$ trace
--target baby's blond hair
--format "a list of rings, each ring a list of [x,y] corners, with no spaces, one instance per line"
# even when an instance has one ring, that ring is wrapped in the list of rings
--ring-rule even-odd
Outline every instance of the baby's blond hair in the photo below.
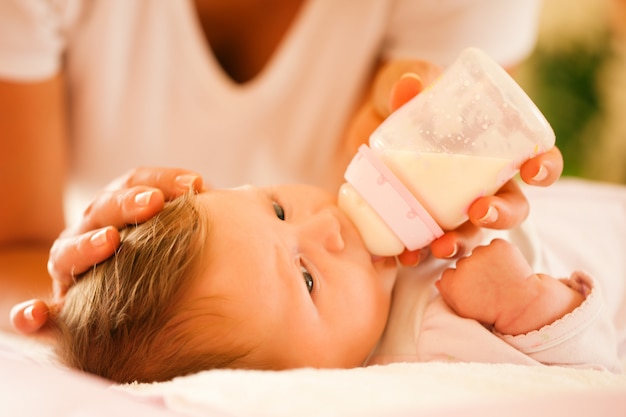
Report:
[[[208,221],[199,209],[194,195],[190,193],[167,204],[161,213],[145,223],[128,227],[122,231],[122,243],[115,255],[81,276],[68,293],[63,307],[51,317],[52,327],[56,336],[58,357],[68,366],[104,377],[119,383],[138,381],[142,382],[159,381],[206,369],[228,367],[244,354],[226,346],[209,346],[193,342],[198,331],[193,329],[192,322],[197,323],[196,318],[203,316],[219,319],[219,314],[206,314],[188,309],[180,300],[199,273],[203,248],[208,236]],[[204,326],[203,332],[212,332],[210,326]],[[216,345],[220,345],[220,336],[215,334]]]

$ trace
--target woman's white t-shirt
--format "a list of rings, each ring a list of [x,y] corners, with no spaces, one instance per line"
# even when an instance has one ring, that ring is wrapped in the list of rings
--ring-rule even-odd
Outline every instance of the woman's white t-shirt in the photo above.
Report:
[[[504,65],[515,64],[534,46],[539,1],[510,0],[306,0],[290,30],[261,73],[246,85],[235,84],[221,68],[204,37],[192,0],[0,0],[0,78],[25,82],[49,78],[64,67],[68,89],[71,154],[70,191],[84,199],[122,173],[136,166],[173,166],[198,170],[209,184],[225,187],[248,183],[257,184],[303,182],[324,185],[341,135],[368,85],[373,67],[383,58],[419,58],[446,65],[466,46],[479,46]]]

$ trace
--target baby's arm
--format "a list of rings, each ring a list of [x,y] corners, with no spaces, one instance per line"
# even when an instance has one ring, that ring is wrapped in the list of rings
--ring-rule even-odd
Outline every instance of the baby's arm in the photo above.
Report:
[[[496,239],[488,245],[476,248],[471,255],[458,261],[455,269],[446,270],[436,285],[447,304],[460,316],[474,319],[489,325],[493,325],[495,330],[501,334],[514,335],[524,334],[554,322],[575,309],[585,300],[586,292],[584,288],[574,289],[562,281],[543,274],[534,273],[517,247],[503,240]]]

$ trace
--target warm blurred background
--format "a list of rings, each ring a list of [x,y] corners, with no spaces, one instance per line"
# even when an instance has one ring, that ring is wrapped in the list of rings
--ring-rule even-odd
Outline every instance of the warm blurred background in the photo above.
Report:
[[[539,39],[535,52],[518,70],[515,77],[537,104],[554,128],[558,146],[562,150],[565,162],[564,174],[617,183],[626,183],[626,0],[544,0]]]

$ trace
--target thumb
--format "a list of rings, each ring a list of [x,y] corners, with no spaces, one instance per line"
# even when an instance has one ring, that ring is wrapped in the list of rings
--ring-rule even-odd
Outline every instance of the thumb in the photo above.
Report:
[[[404,73],[392,88],[388,106],[390,112],[393,112],[409,101],[422,91],[424,87],[423,80],[416,73]]]
[[[372,100],[375,109],[379,116],[385,118],[392,112],[423,90],[424,87],[428,85],[441,73],[441,69],[437,66],[429,62],[412,60],[395,60],[389,62],[381,67],[374,80]]]

